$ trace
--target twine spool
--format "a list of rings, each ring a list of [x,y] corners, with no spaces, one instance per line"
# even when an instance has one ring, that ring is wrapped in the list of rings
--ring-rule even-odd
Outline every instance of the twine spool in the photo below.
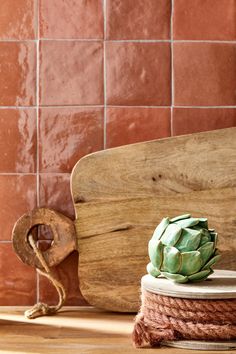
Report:
[[[198,285],[178,284],[174,284],[165,279],[156,279],[149,276],[142,277],[142,292],[141,299],[142,303],[140,311],[136,317],[133,333],[133,342],[136,347],[148,345],[155,346],[166,345],[185,347],[177,344],[183,340],[192,341],[192,349],[199,349],[198,341],[207,341],[205,349],[211,349],[209,343],[221,342],[221,349],[236,349],[236,342],[231,342],[236,340],[236,272],[231,272],[231,274],[235,273],[235,278],[230,277],[222,278],[222,272],[218,271],[210,284],[206,281]],[[222,341],[227,341],[224,347]]]

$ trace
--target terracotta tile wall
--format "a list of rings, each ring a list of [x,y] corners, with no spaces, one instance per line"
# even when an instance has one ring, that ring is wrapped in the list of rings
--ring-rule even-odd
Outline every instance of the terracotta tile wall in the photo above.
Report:
[[[0,0],[0,7],[0,227],[0,305],[31,305],[37,300],[55,302],[56,294],[46,280],[37,277],[35,271],[18,260],[12,251],[11,230],[16,219],[23,213],[37,206],[50,206],[72,217],[74,213],[70,195],[69,180],[71,170],[78,159],[90,152],[131,143],[175,135],[227,127],[236,126],[236,0],[37,0]],[[77,254],[73,253],[56,269],[58,276],[62,278],[69,292],[68,304],[83,304],[84,300],[79,292],[77,276]],[[49,247],[51,234],[45,228],[40,228],[41,247]]]

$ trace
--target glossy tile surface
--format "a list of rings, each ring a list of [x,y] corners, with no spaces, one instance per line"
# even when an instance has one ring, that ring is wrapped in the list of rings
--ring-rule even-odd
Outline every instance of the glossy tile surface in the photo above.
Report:
[[[101,42],[85,41],[46,41],[40,43],[40,79],[39,83],[40,97],[40,105],[96,105],[103,104],[103,45]]]
[[[173,134],[176,135],[187,134],[204,131],[219,129],[223,128],[236,127],[236,108],[232,109],[228,108],[207,108],[203,108],[199,109],[193,108],[174,108],[173,113]]]
[[[107,0],[107,39],[166,39],[170,38],[170,25],[171,1],[167,0],[134,0],[113,0]]]
[[[70,173],[75,164],[81,157],[85,155],[103,148],[103,108],[75,108],[71,107],[65,108],[58,108],[40,108],[39,131],[39,164],[41,172],[63,172]]]
[[[36,84],[36,50],[35,43],[31,42],[0,42],[0,66],[1,70],[0,81],[0,106],[29,106],[35,104]]]
[[[86,305],[87,303],[83,298],[79,289],[78,268],[78,253],[75,251],[67,257],[61,264],[53,269],[55,275],[64,285],[68,295],[67,298],[66,305]],[[53,305],[57,304],[58,300],[58,296],[56,290],[48,280],[44,277],[40,276],[39,287],[39,300],[47,303]]]
[[[74,209],[70,189],[70,174],[62,174],[58,175],[45,173],[40,175],[39,186],[39,203],[40,207],[46,206],[56,210],[73,219],[74,219]]]
[[[174,43],[174,101],[175,105],[192,106],[190,105],[203,106],[219,106],[236,105],[236,48],[236,44],[224,43]]]
[[[0,304],[4,306],[22,305],[33,305],[36,301],[36,274],[35,270],[31,267],[24,264],[19,260],[13,250],[11,242],[6,244],[1,243],[0,246]]]
[[[130,43],[110,42],[106,44],[106,74],[107,104],[112,105],[169,105],[170,103],[170,47],[168,43]]]
[[[29,39],[34,39],[36,32],[36,21],[37,11],[36,7],[37,3],[37,0],[0,0],[0,39],[14,39],[18,40]]]
[[[40,4],[40,38],[61,39],[69,38],[68,39],[76,38],[75,39],[81,38],[84,39],[98,39],[103,38],[103,0],[81,0],[77,1],[71,0],[63,1],[65,0],[39,0]]]
[[[22,175],[0,175],[0,203],[1,207],[0,212],[0,223],[1,227],[0,238],[1,241],[11,240],[11,236],[13,227],[18,218],[23,214],[28,211],[36,207],[36,176],[32,175]]]
[[[173,17],[174,39],[189,40],[236,40],[236,29],[235,25],[236,21],[236,0],[177,0],[174,4],[174,15]]]
[[[177,135],[236,126],[236,0],[28,0],[0,0],[0,230],[0,284],[0,305],[32,305],[36,300],[36,291],[41,301],[57,304],[57,294],[47,280],[40,277],[40,282],[36,284],[35,271],[21,264],[9,248],[13,225],[21,215],[37,206],[53,208],[74,219],[74,212],[70,189],[70,173],[76,162],[86,154],[106,148]],[[68,291],[68,305],[85,304],[78,287],[78,258],[75,252],[54,270],[63,281]],[[53,238],[49,228],[41,226],[36,229],[41,249],[48,247]],[[173,53],[169,35],[173,40]],[[170,34],[173,23],[173,35]]]
[[[1,154],[0,165],[0,172],[6,173],[32,173],[36,171],[36,109],[0,109],[0,150]]]
[[[170,126],[171,114],[170,109],[166,108],[108,108],[106,116],[107,120],[106,134],[107,132],[106,145],[107,148],[139,142],[144,141],[167,137],[170,136]]]

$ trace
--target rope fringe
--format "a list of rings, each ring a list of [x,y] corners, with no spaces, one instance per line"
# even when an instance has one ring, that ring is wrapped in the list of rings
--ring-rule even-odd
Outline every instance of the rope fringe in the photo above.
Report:
[[[44,258],[42,253],[37,246],[35,241],[34,240],[32,234],[31,236],[30,234],[28,239],[30,244],[39,260],[44,270],[44,271],[37,268],[37,272],[42,275],[46,277],[54,286],[58,292],[59,300],[58,304],[55,306],[50,306],[44,303],[40,303],[40,302],[34,305],[31,309],[27,310],[24,314],[26,318],[30,319],[34,319],[41,316],[52,315],[59,311],[60,308],[64,305],[66,298],[66,292],[64,287],[62,283],[55,278],[50,269]]]
[[[136,317],[132,336],[134,347],[141,347],[146,345],[159,346],[162,341],[168,341],[181,339],[202,340],[225,340],[236,339],[236,299],[222,300],[191,300],[164,296],[156,294],[143,290],[142,293],[142,305],[139,313]]]

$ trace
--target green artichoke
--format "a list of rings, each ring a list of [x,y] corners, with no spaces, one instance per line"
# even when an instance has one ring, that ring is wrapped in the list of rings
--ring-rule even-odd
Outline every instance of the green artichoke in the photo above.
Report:
[[[155,230],[153,236],[149,242],[148,249],[150,260],[151,261],[147,266],[147,272],[156,278],[161,274],[172,281],[180,283],[184,283],[189,281],[193,282],[205,280],[214,271],[210,268],[219,260],[220,256],[216,248],[217,238],[217,234],[214,229],[208,229],[208,222],[206,218],[193,218],[190,214],[186,214],[170,219],[165,217]]]

